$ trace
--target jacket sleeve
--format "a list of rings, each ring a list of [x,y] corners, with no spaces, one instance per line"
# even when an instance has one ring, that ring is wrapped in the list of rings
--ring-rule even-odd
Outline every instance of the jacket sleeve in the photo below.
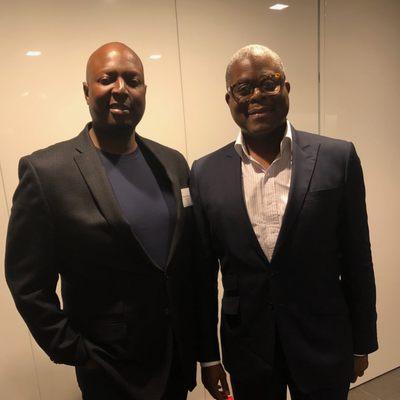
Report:
[[[196,307],[200,345],[198,357],[198,361],[203,362],[216,361],[220,359],[218,336],[217,332],[218,320],[218,277],[219,265],[217,257],[213,249],[211,235],[207,217],[203,209],[203,206],[196,177],[197,169],[197,163],[195,162],[192,167],[190,178],[190,190],[194,209],[196,233],[195,259],[196,273]]]
[[[6,245],[5,273],[7,282],[18,310],[38,344],[54,362],[72,365],[83,365],[88,358],[83,337],[72,328],[66,315],[61,309],[59,299],[55,291],[58,279],[55,252],[55,227],[53,223],[50,210],[43,193],[38,174],[28,157],[20,159],[19,168],[19,184],[14,195],[8,229]]]
[[[368,354],[378,349],[376,322],[377,317],[375,308],[376,294],[373,266],[370,245],[368,223],[365,199],[365,190],[362,170],[359,158],[353,144],[351,144],[346,169],[344,195],[343,218],[340,233],[342,241],[342,247],[343,267],[341,277],[345,295],[350,311],[353,333],[353,349],[355,354]]]

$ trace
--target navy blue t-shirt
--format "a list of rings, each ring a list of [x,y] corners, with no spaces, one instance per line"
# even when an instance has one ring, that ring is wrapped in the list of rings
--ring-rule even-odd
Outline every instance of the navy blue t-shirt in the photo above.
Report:
[[[173,227],[173,213],[175,201],[168,184],[158,182],[155,175],[138,147],[133,153],[122,155],[111,154],[103,151],[99,151],[100,158],[104,166],[110,183],[123,215],[133,232],[149,255],[161,268],[165,269],[169,251]]]

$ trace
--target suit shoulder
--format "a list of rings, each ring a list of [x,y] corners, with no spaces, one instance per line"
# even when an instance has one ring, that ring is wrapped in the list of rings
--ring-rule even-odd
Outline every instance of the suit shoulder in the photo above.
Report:
[[[48,161],[53,158],[57,158],[61,155],[70,152],[74,147],[74,142],[76,138],[72,138],[61,142],[56,143],[44,148],[36,150],[30,154],[21,157],[30,161],[30,162],[39,163],[42,161]]]
[[[302,147],[306,145],[319,145],[318,157],[319,161],[328,165],[333,166],[335,165],[341,168],[345,167],[352,155],[356,154],[355,148],[352,142],[340,139],[332,138],[327,136],[314,134],[305,132],[296,131],[296,141]]]
[[[57,169],[58,166],[64,164],[65,160],[72,159],[72,155],[75,148],[75,142],[76,138],[72,138],[61,142],[56,143],[45,148],[41,149],[35,151],[30,154],[23,156],[20,160],[20,164],[26,162],[32,165],[37,169]]]
[[[186,165],[187,163],[185,156],[177,150],[170,147],[164,145],[160,143],[147,138],[141,137],[140,138],[140,139],[150,150],[163,153],[169,157],[174,158],[179,161],[183,161]]]
[[[352,146],[351,142],[341,139],[334,138],[324,135],[301,131],[296,131],[296,135],[299,142],[306,144],[318,144],[331,147],[332,148],[347,150]]]
[[[208,167],[212,167],[216,164],[219,164],[221,160],[222,159],[233,152],[235,152],[234,147],[234,143],[236,142],[231,142],[226,145],[202,157],[195,161],[196,166],[197,168]]]

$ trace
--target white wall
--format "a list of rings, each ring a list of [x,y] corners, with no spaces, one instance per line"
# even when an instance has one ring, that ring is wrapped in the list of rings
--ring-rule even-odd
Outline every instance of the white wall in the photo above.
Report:
[[[0,27],[2,60],[0,65],[2,94],[0,112],[1,124],[0,133],[0,257],[4,255],[4,241],[11,198],[17,182],[17,163],[20,156],[77,134],[89,118],[81,87],[87,57],[98,46],[109,41],[120,40],[131,46],[143,59],[148,89],[146,114],[137,130],[143,135],[180,150],[191,161],[235,139],[237,131],[224,100],[224,79],[225,67],[232,53],[242,46],[251,43],[265,44],[277,51],[283,58],[292,87],[290,119],[296,127],[317,132],[320,117],[322,133],[354,141],[361,157],[365,173],[373,250],[377,276],[380,350],[371,357],[371,366],[364,380],[369,379],[400,364],[400,349],[397,345],[400,329],[397,315],[400,303],[397,292],[400,282],[396,228],[399,222],[399,212],[396,206],[400,168],[397,153],[400,140],[396,129],[399,123],[399,55],[398,51],[400,4],[397,0],[323,0],[285,1],[291,6],[283,11],[273,11],[268,8],[274,1],[256,0],[245,2],[238,0],[148,0],[144,2],[125,0],[37,1],[16,0],[0,3]],[[52,364],[34,342],[16,311],[2,274],[0,278],[0,310],[2,317],[0,328],[0,385],[3,397],[15,400],[76,400],[80,398],[72,368]],[[204,400],[206,396],[200,384],[189,400]],[[27,50],[42,50],[42,56],[34,58],[24,56]],[[149,60],[150,54],[163,54],[159,61]],[[317,84],[319,71],[322,84]]]
[[[372,0],[327,0],[321,14],[321,67],[322,131],[330,136],[354,141],[362,162],[366,184],[371,240],[377,285],[378,331],[380,350],[371,356],[371,365],[364,380],[372,378],[400,365],[400,326],[398,317],[400,306],[399,286],[400,288],[398,229],[400,218],[399,198],[400,164],[399,152],[400,140],[398,129],[400,122],[400,114],[398,110],[400,103],[400,55],[399,51],[400,27],[398,22],[400,15],[400,2],[387,0],[377,2]]]
[[[263,0],[253,0],[247,3],[240,0],[221,1],[205,0],[178,0],[178,21],[182,68],[183,96],[185,108],[188,157],[191,161],[236,139],[238,129],[232,120],[224,99],[225,91],[225,68],[234,52],[241,47],[251,43],[265,44],[279,52],[284,61],[288,78],[292,84],[290,120],[298,126],[313,131],[317,131],[317,79],[318,75],[317,44],[317,0],[304,0],[294,3],[284,12],[271,11],[268,7],[271,2]]]

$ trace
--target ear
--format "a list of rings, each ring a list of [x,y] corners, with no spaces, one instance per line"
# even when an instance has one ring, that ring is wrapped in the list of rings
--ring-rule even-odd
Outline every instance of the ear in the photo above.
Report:
[[[228,92],[225,94],[225,100],[228,105],[229,105],[230,95]]]
[[[290,89],[291,87],[289,82],[287,81],[285,81],[285,86],[288,93],[290,93]]]
[[[87,105],[88,104],[89,96],[89,88],[87,83],[85,82],[83,82],[83,88],[84,94],[86,101]]]

